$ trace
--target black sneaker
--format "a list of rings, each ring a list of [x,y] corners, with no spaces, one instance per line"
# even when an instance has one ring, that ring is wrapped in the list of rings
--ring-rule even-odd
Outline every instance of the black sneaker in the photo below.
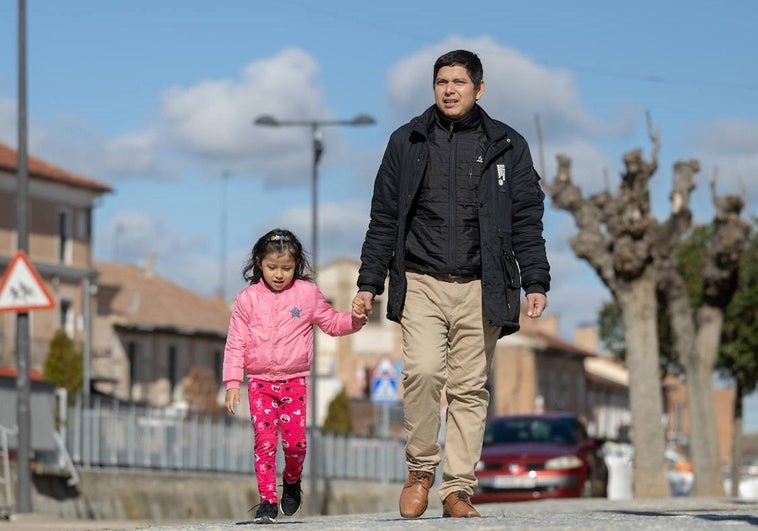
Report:
[[[259,524],[275,524],[278,513],[278,507],[276,503],[266,501],[262,501],[257,507],[257,511],[254,519],[254,523]]]
[[[286,516],[292,516],[302,507],[302,499],[301,480],[299,479],[295,482],[290,484],[285,480],[283,480],[283,489],[280,504],[281,511]]]

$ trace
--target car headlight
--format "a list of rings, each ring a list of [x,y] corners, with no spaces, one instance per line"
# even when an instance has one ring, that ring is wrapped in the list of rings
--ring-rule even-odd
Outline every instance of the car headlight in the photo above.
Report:
[[[581,459],[576,456],[572,455],[568,455],[551,459],[545,462],[545,469],[550,470],[568,469],[577,468],[581,467],[583,463]]]
[[[484,470],[485,466],[483,462],[481,460],[477,462],[475,467],[475,471],[479,471]]]

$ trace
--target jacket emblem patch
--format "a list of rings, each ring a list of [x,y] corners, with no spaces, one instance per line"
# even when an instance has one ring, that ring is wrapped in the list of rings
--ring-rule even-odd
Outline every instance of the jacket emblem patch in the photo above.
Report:
[[[299,307],[295,306],[290,310],[291,317],[296,318],[300,318],[302,310]]]
[[[498,184],[499,186],[503,186],[505,179],[505,165],[503,164],[497,164]]]
[[[483,164],[483,157],[480,155],[479,155],[476,160],[476,162],[481,164],[482,162]]]

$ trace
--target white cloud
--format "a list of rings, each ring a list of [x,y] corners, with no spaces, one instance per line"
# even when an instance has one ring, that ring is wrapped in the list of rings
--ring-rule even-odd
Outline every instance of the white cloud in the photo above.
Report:
[[[208,174],[221,167],[259,177],[268,183],[304,183],[310,179],[313,140],[309,126],[272,128],[253,125],[253,119],[267,113],[281,120],[330,120],[336,115],[325,106],[318,63],[313,56],[300,49],[288,48],[271,57],[252,62],[245,66],[238,77],[203,80],[193,85],[168,88],[160,99],[161,113],[142,128],[112,137],[75,117],[58,117],[54,123],[34,125],[30,139],[32,152],[72,171],[103,180],[126,178],[164,179],[192,171]],[[325,149],[321,167],[347,163],[359,164],[360,158],[348,150],[338,127],[325,127],[322,132]],[[3,98],[0,102],[0,138],[14,145],[15,132],[6,124],[15,124],[15,102]]]
[[[169,89],[162,97],[162,113],[179,148],[207,160],[223,161],[225,165],[239,171],[257,174],[268,182],[291,183],[307,182],[311,171],[313,142],[310,127],[274,127],[254,126],[253,121],[261,115],[270,115],[281,121],[329,120],[335,114],[326,108],[319,78],[320,72],[316,59],[302,49],[288,48],[272,57],[252,62],[245,67],[239,79],[207,80],[186,88],[176,87]],[[323,131],[325,144],[330,148],[325,154],[330,157],[339,150],[339,134],[329,128]]]
[[[318,246],[319,254],[317,258],[319,265],[340,258],[348,257],[358,259],[365,232],[368,227],[370,202],[368,197],[366,201],[358,202],[335,203],[331,202],[320,203],[318,213]],[[309,254],[312,254],[312,244],[311,213],[310,206],[299,206],[285,209],[275,218],[267,221],[265,225],[258,225],[260,235],[275,227],[287,228],[296,234]]]
[[[209,279],[218,279],[218,267],[217,262],[209,258],[207,252],[208,242],[203,238],[187,234],[159,216],[152,216],[145,212],[121,210],[115,213],[109,221],[98,228],[96,237],[97,247],[100,251],[99,259],[124,263],[145,264],[149,254],[154,255],[156,269],[159,274],[194,291],[209,295],[215,291],[217,284]]]
[[[92,158],[98,175],[121,176],[147,176],[152,177],[173,176],[177,175],[176,165],[167,163],[160,154],[161,150],[160,131],[154,128],[136,132],[123,134],[115,138],[105,141],[98,156]]]
[[[8,98],[0,97],[0,142],[6,143],[7,145],[16,146],[17,130],[17,110],[15,101]]]
[[[605,124],[591,116],[582,106],[572,73],[566,69],[546,67],[515,50],[498,44],[489,37],[469,39],[453,36],[440,43],[421,50],[400,62],[389,72],[388,81],[389,93],[396,112],[406,118],[419,114],[433,102],[432,87],[433,64],[440,55],[451,50],[461,48],[475,51],[482,61],[484,69],[485,91],[480,103],[490,115],[504,121],[526,135],[535,129],[535,113],[539,113],[545,142],[574,137],[578,135],[617,134],[631,128],[631,115],[627,112],[620,116],[617,124]]]
[[[126,177],[165,178],[179,174],[180,161],[173,157],[163,140],[164,135],[156,128],[148,128],[111,137],[75,116],[60,116],[50,123],[36,123],[31,126],[29,135],[30,155],[42,158],[55,165],[98,180],[111,181]],[[15,104],[0,99],[0,139],[5,139],[11,146],[16,146],[16,134],[9,135],[5,129],[7,124],[15,121],[15,107],[12,111],[6,110]]]
[[[621,164],[620,157],[618,162],[612,161],[606,153],[588,139],[577,136],[572,138],[565,138],[546,144],[545,149],[545,157],[546,175],[542,175],[543,180],[552,183],[556,175],[557,167],[556,155],[561,154],[568,155],[571,159],[571,172],[572,182],[581,188],[584,197],[603,190],[607,187],[614,191],[619,183],[619,168]],[[535,165],[541,172],[541,163],[537,146],[532,145],[532,157]]]
[[[701,174],[705,174],[705,178],[701,178],[701,182],[709,181],[717,172],[717,193],[722,194],[738,194],[744,189],[746,201],[751,206],[754,214],[758,205],[758,154],[758,122],[736,119],[725,119],[716,121],[697,129],[693,137],[696,147],[696,157],[701,161]]]

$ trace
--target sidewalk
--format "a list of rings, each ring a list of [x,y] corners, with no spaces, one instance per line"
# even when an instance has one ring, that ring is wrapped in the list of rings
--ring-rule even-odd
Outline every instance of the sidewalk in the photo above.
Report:
[[[478,506],[483,518],[465,519],[443,519],[437,510],[428,510],[421,519],[404,520],[395,512],[388,513],[303,517],[279,517],[278,523],[286,526],[287,531],[305,529],[368,530],[403,529],[422,530],[443,529],[458,530],[528,530],[540,529],[655,530],[709,530],[722,527],[733,529],[754,529],[758,524],[758,500],[744,500],[678,497],[666,499],[619,500],[615,501],[595,499],[551,500],[505,504],[483,504]],[[243,515],[236,521],[205,522],[196,520],[176,522],[67,520],[39,514],[16,514],[11,521],[0,522],[0,531],[40,531],[51,530],[72,531],[133,530],[137,529],[203,531],[239,531],[241,526],[252,525],[251,515]]]

